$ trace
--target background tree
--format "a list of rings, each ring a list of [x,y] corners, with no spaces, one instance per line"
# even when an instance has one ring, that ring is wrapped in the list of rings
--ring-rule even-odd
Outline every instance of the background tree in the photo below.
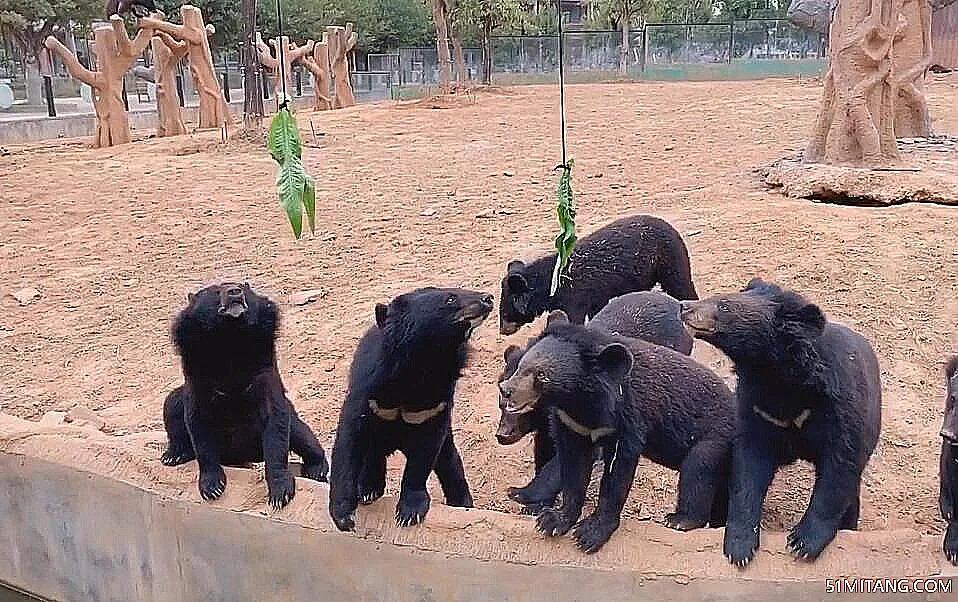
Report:
[[[629,56],[631,52],[631,29],[632,25],[643,27],[650,9],[655,0],[600,0],[598,7],[600,17],[608,26],[621,32],[619,71],[623,74],[627,72]]]
[[[462,30],[469,32],[478,32],[482,50],[482,64],[481,73],[482,83],[488,86],[491,82],[492,64],[492,34],[498,28],[504,26],[516,27],[521,25],[525,11],[519,0],[458,0],[452,17]]]
[[[61,36],[65,31],[72,30],[78,34],[89,29],[90,22],[95,18],[103,19],[103,0],[0,0],[0,34],[13,41],[22,55],[26,66],[27,99],[30,104],[39,104],[43,103],[39,65],[39,60],[45,38],[50,35]]]
[[[179,7],[184,4],[189,4],[200,8],[205,22],[211,24],[215,27],[215,33],[210,41],[214,51],[229,49],[235,49],[239,39],[242,3],[235,0],[156,0],[157,9],[163,11],[168,21],[175,23],[180,23]]]

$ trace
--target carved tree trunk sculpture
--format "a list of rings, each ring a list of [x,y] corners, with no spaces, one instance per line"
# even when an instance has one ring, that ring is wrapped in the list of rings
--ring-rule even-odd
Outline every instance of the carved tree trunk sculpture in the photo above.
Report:
[[[898,138],[907,137],[924,137],[932,135],[932,127],[928,107],[923,91],[923,79],[933,61],[931,38],[932,16],[932,5],[926,0],[904,0],[901,6],[901,14],[904,19],[903,27],[895,39],[893,49],[892,83],[895,94],[895,133]]]
[[[899,8],[902,0],[840,0],[830,30],[829,55],[829,70],[825,78],[823,103],[812,137],[805,154],[805,161],[862,166],[876,166],[897,161],[899,157],[894,128],[894,92],[890,77],[892,69],[892,47],[899,22]]]
[[[176,39],[187,43],[190,69],[199,98],[199,129],[218,128],[232,120],[215,72],[208,37],[209,29],[204,23],[200,8],[186,4],[180,7],[182,25],[177,25],[152,17],[141,18],[139,22],[141,27],[148,27],[168,34]]]
[[[256,38],[256,44],[259,54],[261,64],[269,70],[273,84],[274,94],[278,105],[291,99],[291,91],[293,87],[292,73],[293,64],[312,53],[314,45],[314,41],[309,41],[301,47],[291,42],[287,36],[270,39],[269,44],[272,48],[272,55],[269,47],[263,40],[261,34],[257,31]],[[285,84],[286,98],[283,97],[282,78],[285,78]],[[282,58],[282,69],[280,62]]]
[[[188,44],[174,39],[164,32],[159,32],[152,38],[151,45],[154,64],[153,72],[156,88],[158,119],[157,137],[180,135],[186,133],[187,129],[182,119],[176,85],[176,66],[188,51]]]
[[[448,88],[450,81],[450,58],[447,21],[447,8],[444,0],[430,0],[433,19],[436,30],[437,55],[439,75],[439,83],[441,87]]]
[[[349,70],[348,55],[355,45],[357,40],[357,33],[353,31],[353,23],[347,23],[346,27],[330,26],[326,28],[328,51],[330,64],[334,80],[334,97],[333,108],[341,108],[355,105],[355,99],[351,83]]]
[[[318,111],[329,110],[333,108],[333,101],[330,95],[330,84],[331,78],[329,57],[328,34],[324,32],[321,42],[315,42],[312,55],[307,54],[302,59],[302,64],[314,75],[314,109]]]
[[[110,24],[97,26],[93,31],[95,47],[96,70],[87,69],[80,64],[75,54],[55,38],[51,36],[45,39],[45,47],[60,57],[72,77],[90,86],[93,92],[93,104],[97,119],[94,147],[105,147],[128,143],[131,139],[128,118],[122,98],[123,78],[133,62],[143,51],[150,42],[152,31],[148,26],[143,26],[132,41],[128,36],[123,19],[114,14],[110,19]]]

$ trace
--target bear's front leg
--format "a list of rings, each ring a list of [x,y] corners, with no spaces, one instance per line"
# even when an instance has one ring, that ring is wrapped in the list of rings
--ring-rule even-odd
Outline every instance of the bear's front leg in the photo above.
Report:
[[[340,531],[351,531],[355,529],[355,514],[359,500],[359,476],[370,447],[367,422],[370,418],[364,413],[368,402],[365,396],[350,392],[345,401],[337,428],[332,454],[329,478],[329,512],[334,523]]]
[[[290,434],[292,415],[278,372],[274,370],[256,377],[249,390],[250,400],[259,407],[266,407],[268,413],[262,442],[265,465],[265,474],[268,492],[268,505],[275,510],[285,507],[295,496],[295,480],[288,466],[288,459],[290,447]]]
[[[509,487],[508,492],[508,497],[513,500],[528,507],[529,513],[536,514],[545,508],[553,505],[562,486],[561,467],[558,457],[554,457],[539,470],[531,481],[525,487]]]
[[[593,452],[591,440],[572,432],[564,426],[555,427],[557,453],[562,477],[562,503],[560,507],[544,509],[537,517],[537,529],[544,534],[551,536],[565,535],[578,520],[585,498],[593,463]]]
[[[413,433],[408,436],[411,440],[403,449],[406,459],[401,485],[399,500],[397,504],[395,519],[399,526],[404,527],[418,524],[423,521],[430,507],[430,497],[426,489],[427,477],[434,469],[438,455],[450,431],[449,426],[441,424],[443,417],[437,417],[426,423],[410,429]],[[435,425],[431,422],[441,423]]]
[[[435,471],[445,497],[446,504],[453,507],[471,508],[474,504],[465,474],[461,457],[456,447],[451,429],[444,442],[435,464]]]
[[[592,514],[576,526],[574,536],[578,547],[586,553],[595,553],[608,541],[619,525],[622,510],[629,494],[635,475],[639,459],[644,442],[619,439],[612,446],[612,451],[602,477],[597,508]]]
[[[788,533],[787,546],[796,559],[814,561],[834,538],[841,524],[843,517],[853,505],[859,492],[860,472],[856,467],[829,455],[819,461],[816,467],[816,477],[809,506],[799,523]]]
[[[198,486],[201,497],[205,500],[211,500],[219,498],[225,490],[226,482],[226,476],[221,464],[221,456],[211,419],[198,398],[203,397],[207,407],[210,405],[209,395],[188,386],[189,390],[185,402],[185,420],[188,433],[195,451],[199,469],[199,481]]]
[[[756,432],[747,427],[736,439],[732,453],[732,470],[728,518],[725,532],[723,550],[725,555],[730,562],[740,568],[747,566],[752,560],[760,542],[760,522],[763,503],[776,469],[776,462],[764,439],[767,435],[760,430]]]

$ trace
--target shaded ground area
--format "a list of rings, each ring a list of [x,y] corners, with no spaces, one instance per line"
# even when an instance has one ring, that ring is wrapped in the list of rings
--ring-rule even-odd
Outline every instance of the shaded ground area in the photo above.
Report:
[[[122,148],[88,150],[78,143],[12,149],[0,162],[0,411],[30,419],[78,405],[93,408],[114,434],[161,428],[161,399],[181,378],[167,335],[171,317],[184,304],[187,292],[214,278],[243,278],[280,301],[286,317],[278,351],[285,380],[299,411],[330,447],[353,347],[373,318],[373,305],[409,288],[427,284],[480,288],[497,294],[504,264],[516,257],[530,258],[550,247],[554,229],[554,166],[558,161],[557,91],[553,86],[504,89],[452,108],[365,106],[324,114],[301,113],[307,166],[317,181],[318,233],[302,242],[294,242],[274,196],[275,167],[266,150],[237,141],[224,146],[216,134],[139,142]],[[753,168],[803,148],[817,109],[821,89],[815,81],[773,80],[756,82],[658,83],[571,86],[568,98],[570,154],[575,157],[580,229],[586,233],[624,214],[646,212],[665,217],[687,236],[699,293],[741,288],[756,273],[803,291],[832,317],[862,331],[876,347],[884,370],[884,419],[881,443],[865,475],[863,529],[910,527],[937,533],[937,461],[945,353],[958,350],[956,208],[920,204],[876,209],[817,204],[768,192]],[[506,486],[523,483],[531,472],[531,442],[502,448],[493,439],[498,412],[495,381],[504,347],[533,333],[540,323],[504,339],[492,320],[476,332],[474,358],[459,386],[455,418],[456,434],[478,507],[517,510],[504,496]],[[659,521],[674,503],[675,475],[642,463],[626,513]],[[811,471],[800,466],[780,476],[766,505],[766,523],[773,528],[794,524],[807,502]],[[942,75],[928,85],[932,112],[939,132],[958,133],[958,80]],[[694,355],[728,377],[728,361],[699,342]],[[324,288],[326,296],[300,308],[288,305],[289,293]],[[31,286],[41,297],[23,307],[8,294]],[[401,459],[392,459],[390,492],[396,492]]]

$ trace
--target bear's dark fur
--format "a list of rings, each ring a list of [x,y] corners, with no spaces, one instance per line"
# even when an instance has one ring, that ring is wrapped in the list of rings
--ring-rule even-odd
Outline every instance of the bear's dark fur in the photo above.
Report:
[[[502,296],[500,300],[500,330],[502,334],[512,334],[544,312],[554,309],[563,309],[573,323],[582,324],[587,316],[593,316],[613,297],[635,291],[650,290],[658,282],[665,292],[679,300],[698,298],[692,281],[689,254],[680,234],[663,219],[645,215],[638,215],[617,220],[578,241],[572,253],[567,273],[554,296],[549,294],[556,254],[551,254],[526,264],[518,260],[511,261],[502,282]]]
[[[754,278],[742,292],[717,295],[698,302],[683,301],[683,320],[695,336],[718,347],[735,363],[739,425],[734,447],[729,514],[723,551],[732,563],[744,568],[758,547],[762,504],[777,468],[802,458],[813,463],[817,472],[809,508],[788,536],[788,547],[797,558],[815,560],[840,530],[858,528],[861,474],[878,442],[881,418],[880,367],[871,345],[860,335],[842,325],[827,321],[820,308],[796,293]]]
[[[949,523],[943,543],[943,551],[952,564],[958,565],[958,355],[951,358],[946,369],[947,383],[947,394],[945,412],[941,433],[942,443],[940,461],[940,496],[939,501],[942,517]]]
[[[132,12],[139,17],[146,16],[156,11],[156,7],[153,0],[106,0],[105,5],[105,15],[107,19],[114,14],[125,15]]]
[[[398,296],[389,303],[376,305],[376,322],[359,341],[351,366],[348,392],[342,408],[333,451],[330,485],[330,514],[339,530],[354,530],[354,513],[359,502],[370,503],[383,495],[385,488],[386,458],[397,450],[405,454],[406,460],[395,520],[401,526],[416,524],[424,519],[431,503],[425,485],[430,472],[435,471],[449,506],[472,507],[472,501],[461,459],[454,443],[451,428],[452,409],[455,386],[467,358],[467,342],[472,332],[491,312],[494,303],[490,294],[459,289],[443,289],[428,287]]]
[[[585,326],[668,347],[686,355],[691,355],[693,341],[680,320],[680,303],[672,297],[657,291],[633,292],[613,299]],[[501,445],[513,445],[530,432],[534,433],[535,477],[524,487],[509,487],[508,494],[510,498],[524,505],[526,512],[536,514],[544,507],[552,506],[561,488],[561,471],[549,433],[549,410],[543,407],[524,414],[515,415],[505,411],[505,400],[500,396],[500,418],[497,439]],[[515,372],[523,352],[519,347],[513,345],[506,349],[504,356],[504,367],[498,382],[506,380]],[[531,339],[527,345],[532,345],[536,339]]]
[[[551,408],[552,435],[561,469],[562,505],[541,511],[536,522],[539,530],[550,535],[564,534],[578,522],[574,534],[578,547],[589,554],[601,548],[618,526],[621,512],[632,484],[640,455],[680,472],[677,510],[666,518],[668,526],[683,530],[723,524],[730,446],[734,432],[734,405],[732,394],[720,378],[694,360],[668,348],[570,323],[565,313],[553,310],[541,336],[523,355],[514,374],[499,385],[509,412],[526,413],[543,406]],[[596,512],[578,523],[597,445],[602,447],[605,465]]]
[[[311,430],[297,415],[285,392],[276,364],[275,343],[279,322],[278,309],[272,301],[255,293],[248,284],[225,283],[207,287],[189,296],[189,304],[176,318],[173,329],[173,339],[181,360],[185,383],[171,392],[164,402],[164,422],[168,438],[168,448],[162,457],[162,464],[173,466],[197,459],[199,466],[199,492],[204,499],[216,499],[225,491],[226,477],[221,465],[240,465],[264,460],[269,504],[274,508],[284,507],[295,495],[295,481],[288,467],[288,455],[290,450],[303,458],[303,476],[325,482],[328,468],[324,451]]]

